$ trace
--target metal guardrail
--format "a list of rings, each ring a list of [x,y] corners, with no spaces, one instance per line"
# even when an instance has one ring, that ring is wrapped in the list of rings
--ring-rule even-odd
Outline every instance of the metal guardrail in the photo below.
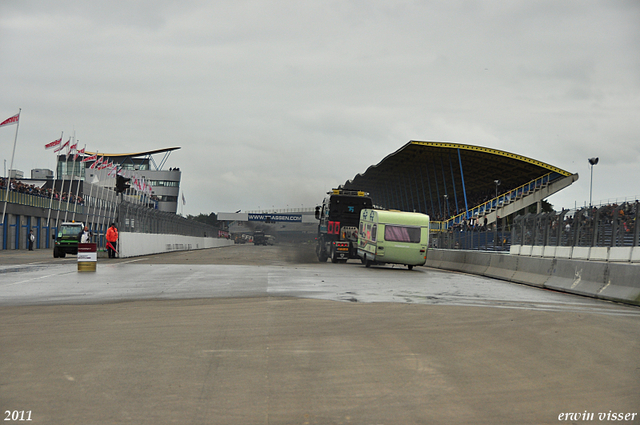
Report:
[[[9,203],[48,209],[51,205],[51,210],[73,212],[83,215],[85,207],[83,204],[78,204],[71,202],[56,200],[51,201],[49,197],[38,196],[14,191],[9,191],[7,201]],[[0,202],[5,202],[6,190],[3,188],[0,192]]]
[[[170,234],[187,236],[208,237],[218,237],[218,228],[207,224],[187,219],[173,213],[156,210],[140,205],[124,201],[118,205],[116,220],[116,225],[119,231],[138,233],[165,234]]]
[[[315,207],[306,207],[308,208],[300,207],[302,208],[297,208],[275,209],[268,209],[254,210],[246,211],[246,213],[255,214],[270,214],[291,213],[303,213],[307,212],[310,213],[315,212]]]
[[[511,244],[511,231],[498,230],[495,228],[491,230],[456,230],[431,232],[430,235],[429,245],[431,248],[450,249],[481,250],[486,251],[509,251]]]

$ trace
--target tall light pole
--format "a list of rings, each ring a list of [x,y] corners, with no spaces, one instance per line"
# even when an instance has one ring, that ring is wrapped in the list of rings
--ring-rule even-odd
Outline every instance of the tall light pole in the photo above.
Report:
[[[599,163],[599,158],[597,157],[592,157],[594,158],[589,158],[588,161],[591,167],[591,171],[590,188],[590,200],[589,205],[591,208],[592,204],[592,191],[593,171],[593,166]]]
[[[450,216],[449,215],[449,210],[448,195],[446,194],[445,193],[444,197],[446,205],[446,208],[447,220]]]

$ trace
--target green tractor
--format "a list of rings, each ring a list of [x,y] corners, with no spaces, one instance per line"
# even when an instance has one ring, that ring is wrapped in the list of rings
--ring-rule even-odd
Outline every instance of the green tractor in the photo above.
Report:
[[[53,257],[56,258],[64,258],[68,254],[77,255],[78,249],[78,245],[81,239],[84,229],[83,223],[71,222],[63,222],[58,229],[57,235],[51,235],[54,240]]]

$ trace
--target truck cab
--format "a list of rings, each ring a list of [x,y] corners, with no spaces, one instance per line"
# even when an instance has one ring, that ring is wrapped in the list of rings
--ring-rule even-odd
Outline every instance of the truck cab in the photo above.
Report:
[[[367,208],[372,208],[372,200],[366,192],[340,189],[333,189],[323,201],[322,205],[316,207],[315,216],[319,221],[317,239],[316,254],[320,262],[324,262],[329,258],[333,263],[345,262],[349,259],[358,259],[357,251],[359,218],[361,210]]]
[[[79,243],[84,230],[84,224],[79,222],[64,222],[59,227],[56,234],[51,236],[54,240],[53,257],[56,258],[64,258],[68,254],[77,255]]]
[[[253,235],[253,241],[254,245],[267,245],[267,235],[262,231],[255,231]]]

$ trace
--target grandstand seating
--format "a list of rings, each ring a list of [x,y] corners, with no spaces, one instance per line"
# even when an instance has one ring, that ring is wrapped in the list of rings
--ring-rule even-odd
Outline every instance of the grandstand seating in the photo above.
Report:
[[[557,172],[550,172],[542,176],[513,189],[501,194],[494,198],[457,215],[452,217],[444,222],[444,228],[448,228],[461,224],[466,220],[474,219],[478,220],[487,217],[488,223],[492,223],[500,215],[496,214],[491,218],[489,217],[490,213],[498,212],[508,206],[514,204],[518,201],[524,201],[525,207],[538,201],[532,196],[536,193],[538,193],[553,183],[565,178]]]

